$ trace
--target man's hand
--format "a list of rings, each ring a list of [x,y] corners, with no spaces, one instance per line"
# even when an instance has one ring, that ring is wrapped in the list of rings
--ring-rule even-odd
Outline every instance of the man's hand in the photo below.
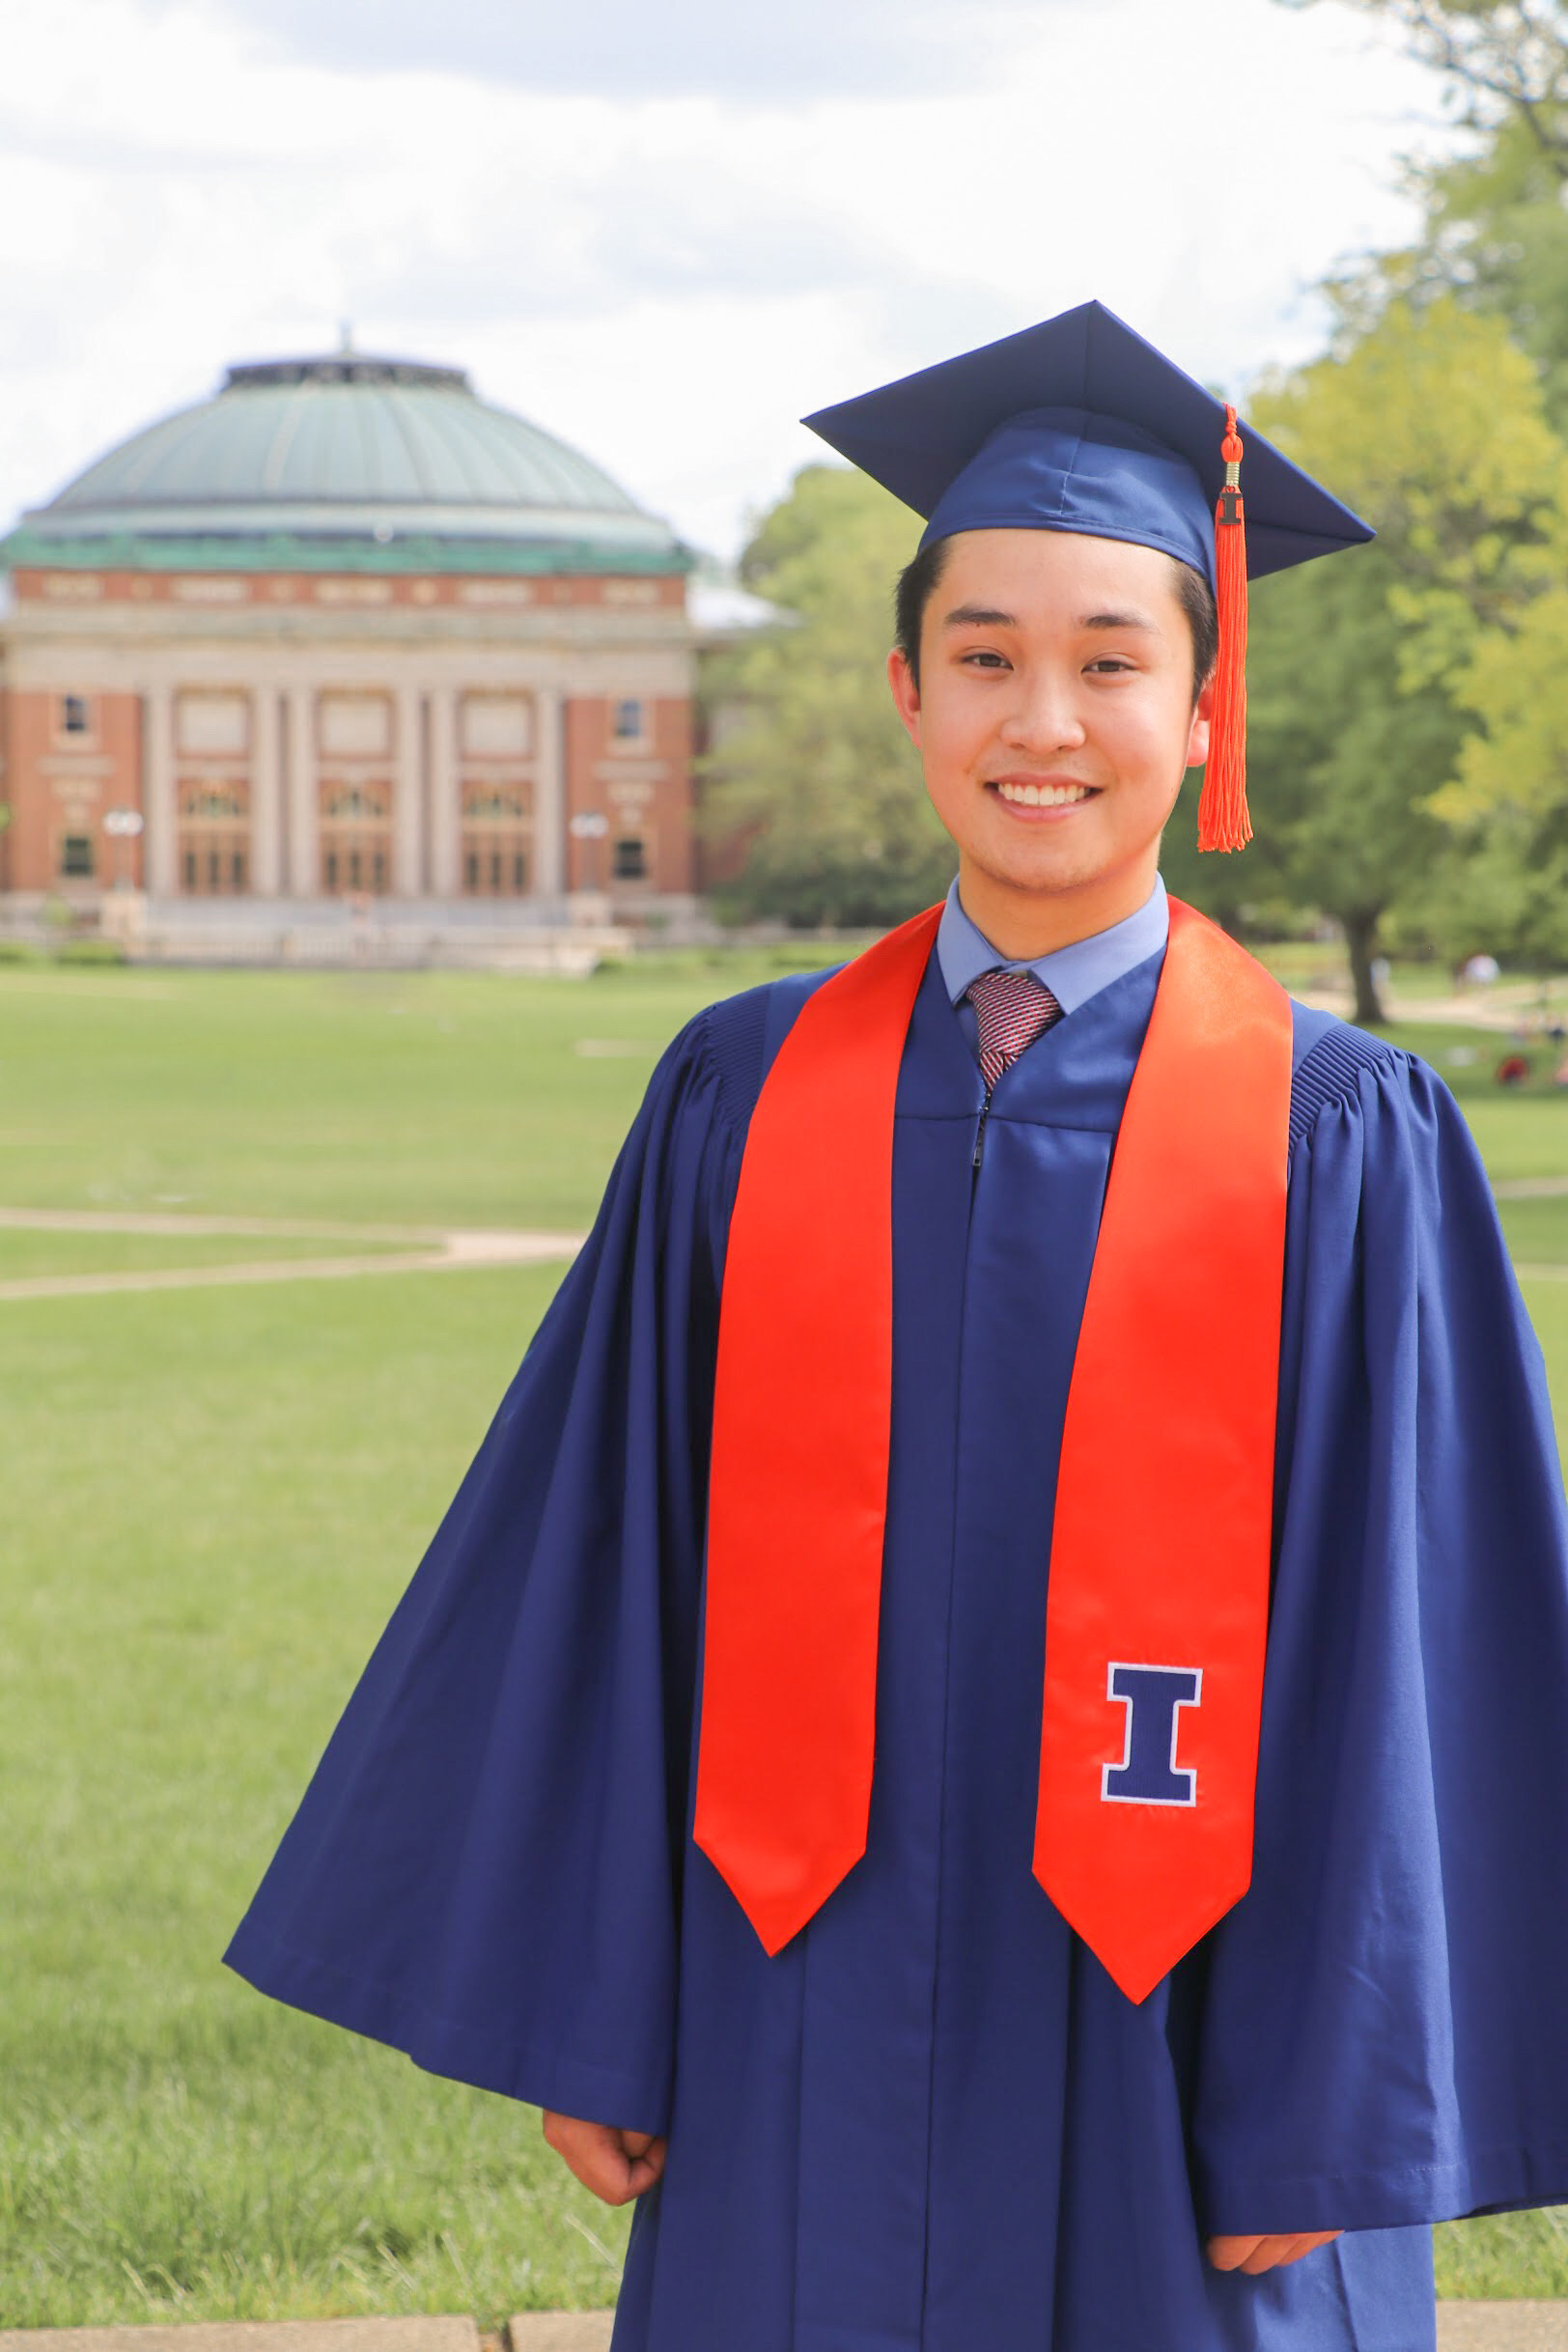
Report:
[[[667,2137],[624,2130],[542,2110],[544,2138],[580,2181],[602,2200],[611,2205],[623,2204],[654,2185],[662,2174],[667,2149]]]
[[[1254,2236],[1213,2236],[1207,2242],[1207,2252],[1214,2266],[1223,2271],[1239,2269],[1253,2275],[1295,2261],[1305,2254],[1337,2238],[1343,2231],[1333,2230],[1325,2232]]]

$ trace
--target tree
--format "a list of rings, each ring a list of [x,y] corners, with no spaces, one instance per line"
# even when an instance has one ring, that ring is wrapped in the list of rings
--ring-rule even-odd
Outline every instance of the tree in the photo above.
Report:
[[[1568,8],[1557,0],[1349,0],[1364,13],[1399,27],[1412,53],[1441,75],[1451,116],[1462,128],[1486,138],[1510,122],[1522,126],[1560,182],[1568,182]],[[1317,0],[1282,0],[1282,5],[1298,9],[1317,5]]]
[[[1469,313],[1452,300],[1392,302],[1359,340],[1266,389],[1248,411],[1260,428],[1378,529],[1375,545],[1307,563],[1259,586],[1249,645],[1248,759],[1259,839],[1233,865],[1256,864],[1245,884],[1228,873],[1209,882],[1203,858],[1190,887],[1199,903],[1224,919],[1241,897],[1284,894],[1333,914],[1346,935],[1358,1022],[1383,1018],[1373,973],[1380,925],[1390,912],[1421,906],[1446,858],[1451,840],[1430,802],[1457,771],[1471,720],[1464,686],[1488,628],[1503,626],[1529,602],[1552,561],[1562,451],[1545,419],[1534,373],[1498,319]],[[1180,840],[1166,863],[1181,889],[1190,863]]]
[[[1434,0],[1351,0],[1363,14],[1399,28],[1410,50],[1437,71],[1459,147],[1439,158],[1405,158],[1401,175],[1423,213],[1422,233],[1410,248],[1363,257],[1329,281],[1342,334],[1364,334],[1394,299],[1422,302],[1446,296],[1503,315],[1518,347],[1535,360],[1542,373],[1549,415],[1558,431],[1568,431],[1568,8],[1558,0],[1528,0],[1528,4],[1452,6]],[[1280,0],[1285,7],[1305,8],[1318,0]]]
[[[895,714],[883,676],[897,574],[913,553],[917,518],[865,475],[830,464],[810,464],[798,473],[788,493],[764,518],[742,558],[742,579],[785,616],[717,662],[707,690],[710,702],[738,714],[701,764],[705,786],[701,829],[709,841],[745,844],[740,871],[713,892],[721,910],[732,917],[781,916],[792,923],[885,926],[940,897],[952,873],[955,854],[925,795],[919,763]]]

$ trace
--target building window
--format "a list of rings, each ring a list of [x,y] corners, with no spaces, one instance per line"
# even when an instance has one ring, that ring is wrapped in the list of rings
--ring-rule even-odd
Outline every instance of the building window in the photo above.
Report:
[[[176,697],[175,714],[176,744],[180,754],[196,760],[243,758],[249,748],[249,697],[236,691],[218,692],[182,692]]]
[[[531,749],[532,714],[530,703],[518,694],[487,693],[466,693],[461,698],[461,745],[464,758],[525,758]]]
[[[616,701],[614,708],[613,735],[616,742],[636,742],[642,739],[644,731],[644,705],[638,698],[624,698]]]
[[[60,871],[64,878],[90,878],[94,872],[94,849],[91,834],[70,834],[63,837]]]
[[[640,836],[624,836],[614,842],[612,877],[617,881],[629,881],[645,879],[647,870],[644,842]]]
[[[79,695],[66,695],[61,698],[60,713],[60,733],[66,736],[88,736],[91,732],[90,703],[87,697]]]

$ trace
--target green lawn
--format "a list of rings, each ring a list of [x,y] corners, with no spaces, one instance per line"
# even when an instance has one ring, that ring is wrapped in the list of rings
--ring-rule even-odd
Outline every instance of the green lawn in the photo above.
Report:
[[[798,959],[753,956],[718,964],[677,958],[648,973],[607,969],[587,982],[473,974],[210,973],[0,970],[0,1206],[239,1213],[379,1221],[574,1228],[590,1209],[658,1053],[683,1020],[713,997],[768,977]]]
[[[543,2142],[536,2112],[423,2076],[400,2057],[263,2001],[219,1967],[218,1956],[377,1633],[452,1494],[559,1274],[545,1268],[0,1302],[0,1488],[7,1530],[0,1598],[0,1776],[6,1823],[0,1925],[0,2326],[412,2310],[470,2310],[487,2324],[518,2308],[611,2300],[630,2217],[581,2191]],[[660,1044],[696,1005],[780,966],[761,957],[560,983],[476,975],[345,976],[0,969],[0,1205],[276,1215],[372,1222],[583,1226]],[[366,1244],[0,1232],[0,1274],[255,1259],[273,1250],[365,1253]],[[1446,2291],[1568,2293],[1568,2240],[1551,2213],[1447,2226],[1438,2236]],[[1568,1172],[1568,1102],[1549,1091],[1499,1099],[1464,1068],[1454,1072],[1485,1148],[1507,1174]],[[1520,1256],[1568,1263],[1568,1199],[1509,1205]],[[1528,1286],[1557,1394],[1568,1400],[1568,1282]]]

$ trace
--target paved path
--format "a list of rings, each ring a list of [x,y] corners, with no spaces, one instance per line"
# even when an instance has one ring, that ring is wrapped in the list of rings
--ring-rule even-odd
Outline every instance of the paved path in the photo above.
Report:
[[[157,1213],[0,1209],[0,1229],[70,1233],[127,1233],[174,1238],[220,1236],[280,1240],[312,1239],[386,1245],[374,1253],[241,1261],[215,1265],[20,1276],[0,1280],[0,1301],[82,1296],[557,1262],[571,1259],[581,1246],[581,1236],[536,1231],[351,1225],[328,1221],[170,1215]]]
[[[356,2318],[286,2323],[246,2322],[0,2332],[0,2352],[497,2352],[498,2338],[483,2337],[470,2318],[411,2316]],[[504,2333],[512,2352],[608,2352],[614,2311],[538,2312],[515,2316]]]
[[[1448,2301],[1438,2304],[1438,2352],[1568,2352],[1568,2303],[1557,2301],[1470,2302]],[[519,2343],[516,2352],[525,2352]]]
[[[375,1252],[335,1251],[328,1255],[232,1262],[212,1265],[30,1275],[0,1279],[0,1301],[178,1290],[569,1261],[581,1246],[582,1236],[519,1229],[445,1229],[434,1226],[362,1224],[332,1220],[113,1210],[52,1210],[0,1207],[0,1229],[70,1234],[131,1234],[165,1238],[207,1237],[378,1244]],[[1568,1174],[1499,1182],[1494,1192],[1503,1200],[1568,1195]],[[1568,1281],[1568,1264],[1517,1264],[1521,1278]]]
[[[1501,989],[1442,996],[1403,996],[1383,992],[1386,1017],[1392,1022],[1464,1026],[1511,1035],[1524,1023],[1534,1022],[1542,1013],[1539,992],[1532,984],[1503,985]],[[1301,1002],[1346,1020],[1353,1018],[1354,1000],[1350,990],[1335,987],[1289,991]],[[1560,996],[1554,994],[1546,1009],[1551,1019],[1562,1019],[1568,1008]],[[1530,1042],[1548,1046],[1553,1040],[1537,1037]]]
[[[245,2323],[0,2332],[0,2352],[494,2352],[495,2339],[481,2337],[472,2319],[446,2317],[409,2317],[286,2323]],[[1568,2352],[1568,2302],[1534,2301],[1484,2303],[1448,2301],[1438,2304],[1438,2352]],[[605,2311],[534,2313],[514,2316],[505,2332],[512,2352],[608,2352],[614,2313]],[[1180,2347],[1150,2347],[1150,2352],[1180,2352]]]
[[[431,1225],[369,1224],[340,1220],[115,1210],[62,1210],[28,1208],[0,1208],[0,1229],[86,1233],[128,1233],[174,1237],[200,1236],[372,1241],[435,1244],[443,1239],[445,1228]]]

